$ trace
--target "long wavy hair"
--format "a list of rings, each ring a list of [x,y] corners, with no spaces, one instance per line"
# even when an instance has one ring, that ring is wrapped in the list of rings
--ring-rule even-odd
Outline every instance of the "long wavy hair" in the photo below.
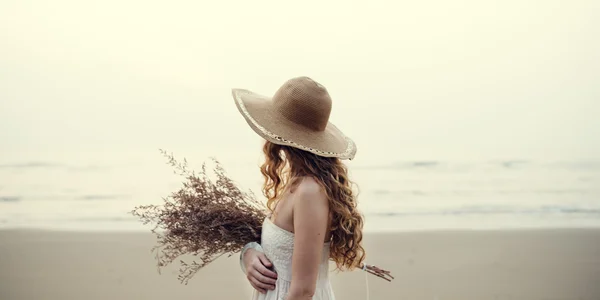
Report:
[[[267,198],[267,206],[272,213],[278,199],[288,184],[295,185],[297,179],[303,177],[313,177],[326,193],[328,199],[330,212],[330,259],[336,263],[337,269],[344,270],[351,270],[361,265],[365,257],[365,251],[362,245],[363,216],[357,211],[357,201],[352,189],[353,183],[349,180],[346,166],[337,158],[322,157],[296,148],[272,143],[268,141],[264,144],[265,161],[260,168],[265,180],[263,187],[263,193]]]

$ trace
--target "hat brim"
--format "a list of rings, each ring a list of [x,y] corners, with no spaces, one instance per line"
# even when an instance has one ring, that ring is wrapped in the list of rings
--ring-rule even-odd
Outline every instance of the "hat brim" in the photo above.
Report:
[[[273,103],[271,98],[243,89],[233,89],[232,94],[237,107],[240,112],[252,129],[263,138],[275,144],[286,145],[310,152],[320,156],[329,157],[336,157],[342,159],[353,159],[356,152],[356,147],[353,141],[347,137],[333,124],[329,121],[324,131],[314,131],[290,121],[275,111],[273,107]]]

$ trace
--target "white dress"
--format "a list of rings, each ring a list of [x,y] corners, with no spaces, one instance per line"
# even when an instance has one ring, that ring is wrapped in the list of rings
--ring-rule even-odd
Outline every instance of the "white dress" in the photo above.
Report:
[[[274,269],[278,276],[275,289],[273,290],[268,290],[266,294],[261,294],[254,289],[253,300],[284,300],[286,295],[290,288],[292,273],[292,257],[294,241],[294,234],[277,226],[268,217],[263,221],[261,245],[266,256],[274,264]],[[334,294],[329,281],[329,243],[324,243],[321,261],[317,280],[315,293],[312,300],[335,300]]]

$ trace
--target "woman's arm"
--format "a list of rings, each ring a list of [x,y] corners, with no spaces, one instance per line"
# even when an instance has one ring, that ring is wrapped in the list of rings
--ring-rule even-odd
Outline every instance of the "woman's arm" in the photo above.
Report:
[[[297,195],[294,201],[293,212],[294,234],[294,247],[292,261],[292,280],[286,300],[300,300],[311,299],[315,292],[316,285],[326,233],[328,227],[329,207],[327,198],[319,184],[312,180],[304,180],[297,189]]]

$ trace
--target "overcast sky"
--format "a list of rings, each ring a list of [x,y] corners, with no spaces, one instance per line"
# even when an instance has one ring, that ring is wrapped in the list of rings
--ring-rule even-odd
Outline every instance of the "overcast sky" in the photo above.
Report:
[[[160,147],[201,149],[209,154],[257,151],[258,139],[239,115],[230,96],[231,87],[245,88],[270,96],[287,79],[305,74],[326,86],[333,99],[332,121],[358,143],[357,160],[395,159],[498,158],[600,159],[600,1],[362,1],[363,6],[348,1],[143,1],[123,0],[93,1],[65,0],[42,1],[4,0],[0,2],[0,156],[31,160],[45,152],[123,149],[134,152]]]

